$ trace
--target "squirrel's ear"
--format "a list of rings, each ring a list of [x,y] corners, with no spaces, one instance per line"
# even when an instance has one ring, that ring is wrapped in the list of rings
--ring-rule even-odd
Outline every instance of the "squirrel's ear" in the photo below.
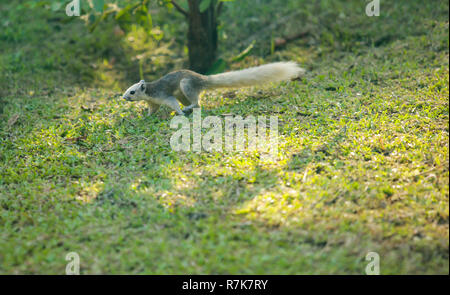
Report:
[[[145,91],[146,87],[145,82],[146,81],[142,80],[140,81],[141,85],[140,84],[141,91]]]

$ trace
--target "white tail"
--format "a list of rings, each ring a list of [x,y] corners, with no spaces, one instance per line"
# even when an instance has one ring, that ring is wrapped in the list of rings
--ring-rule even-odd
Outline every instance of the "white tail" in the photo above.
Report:
[[[233,87],[244,87],[273,82],[276,82],[291,79],[297,77],[306,71],[301,68],[294,62],[278,62],[236,71],[229,72],[208,76],[207,77],[206,88]]]

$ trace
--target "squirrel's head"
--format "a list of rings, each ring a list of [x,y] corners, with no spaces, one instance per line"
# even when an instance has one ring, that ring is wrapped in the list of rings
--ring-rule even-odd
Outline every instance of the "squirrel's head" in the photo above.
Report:
[[[133,101],[144,100],[146,95],[145,92],[146,88],[146,84],[144,80],[141,80],[141,81],[133,85],[127,89],[123,95],[123,98],[128,101]]]

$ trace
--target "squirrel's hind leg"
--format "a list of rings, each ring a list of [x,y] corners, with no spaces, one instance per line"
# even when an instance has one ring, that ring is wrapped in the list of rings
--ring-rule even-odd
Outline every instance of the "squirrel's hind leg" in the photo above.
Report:
[[[202,89],[196,86],[195,86],[192,80],[188,78],[187,78],[180,80],[180,88],[185,97],[189,100],[191,104],[183,109],[183,113],[188,113],[192,112],[192,109],[195,108],[199,107],[199,95],[201,90]]]

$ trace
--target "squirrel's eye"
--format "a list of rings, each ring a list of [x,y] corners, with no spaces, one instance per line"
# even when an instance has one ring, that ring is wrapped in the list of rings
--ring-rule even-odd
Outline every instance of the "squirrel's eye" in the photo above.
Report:
[[[130,94],[133,95],[135,94],[135,91],[131,91]]]

